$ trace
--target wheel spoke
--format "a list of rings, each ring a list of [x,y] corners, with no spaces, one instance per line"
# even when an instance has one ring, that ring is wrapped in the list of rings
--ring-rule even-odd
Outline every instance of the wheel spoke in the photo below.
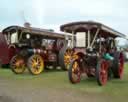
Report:
[[[96,70],[99,72],[97,72],[99,77],[98,77],[97,81],[98,80],[99,85],[105,85],[107,81],[108,74],[107,73],[108,66],[106,61],[102,60],[101,59],[101,63],[100,61],[99,64],[98,69],[100,70]]]
[[[68,70],[69,67],[68,67],[72,58],[73,52],[72,50],[68,49],[67,49],[64,55],[64,61],[66,69]]]
[[[80,77],[81,73],[80,74],[79,66],[77,61],[76,60],[73,64],[72,69],[72,78],[74,81],[75,82],[79,82],[80,81]]]

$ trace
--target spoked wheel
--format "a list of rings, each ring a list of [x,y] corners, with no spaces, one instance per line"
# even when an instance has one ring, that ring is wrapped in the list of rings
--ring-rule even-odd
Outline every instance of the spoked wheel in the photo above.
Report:
[[[107,61],[106,61],[102,59],[97,63],[96,72],[96,78],[99,85],[102,86],[106,84],[108,79],[108,65]]]
[[[114,58],[112,70],[115,78],[120,78],[121,79],[123,75],[124,65],[124,57],[123,53],[117,52],[114,54]]]
[[[81,79],[81,75],[80,64],[78,60],[75,60],[71,62],[68,72],[70,82],[74,84],[77,83],[79,83]]]
[[[42,57],[39,55],[36,54],[32,55],[28,60],[28,64],[27,62],[28,68],[31,74],[36,75],[40,74],[44,69],[44,61]]]
[[[69,68],[70,63],[73,55],[73,50],[71,49],[67,49],[64,55],[64,61],[66,70],[70,69]]]
[[[17,74],[20,74],[24,72],[25,70],[25,62],[23,57],[19,55],[17,55],[13,57],[10,62],[10,66],[13,72]]]

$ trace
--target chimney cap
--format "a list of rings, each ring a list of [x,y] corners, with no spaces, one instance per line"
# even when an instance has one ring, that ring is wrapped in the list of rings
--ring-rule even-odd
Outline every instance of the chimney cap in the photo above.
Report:
[[[25,22],[24,25],[24,27],[28,28],[32,26],[31,25],[29,22]]]

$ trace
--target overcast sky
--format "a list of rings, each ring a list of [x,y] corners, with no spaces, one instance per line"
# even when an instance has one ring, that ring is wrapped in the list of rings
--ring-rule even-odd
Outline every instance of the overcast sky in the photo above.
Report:
[[[56,30],[59,30],[59,26],[62,24],[74,21],[84,21],[91,20],[100,22],[105,24],[121,32],[122,33],[127,34],[128,32],[128,7],[128,0],[0,0],[0,29],[10,25],[24,25],[22,24],[26,21],[31,23],[33,25],[31,26],[46,28],[52,28]]]

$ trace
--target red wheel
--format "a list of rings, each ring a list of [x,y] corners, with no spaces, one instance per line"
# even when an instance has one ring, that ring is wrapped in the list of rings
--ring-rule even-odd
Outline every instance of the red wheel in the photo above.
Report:
[[[124,64],[124,58],[123,53],[120,53],[119,60],[119,69],[118,67],[119,78],[122,78],[123,74]]]
[[[102,59],[97,63],[96,72],[96,78],[99,85],[102,86],[106,84],[108,79],[108,65],[107,61],[106,61]]]
[[[77,83],[79,83],[81,79],[81,75],[80,64],[78,60],[73,60],[75,61],[72,61],[69,67],[68,73],[70,82],[74,84]]]
[[[114,54],[114,59],[112,68],[113,74],[115,78],[120,78],[121,79],[123,75],[124,65],[124,57],[123,53],[117,52]]]

